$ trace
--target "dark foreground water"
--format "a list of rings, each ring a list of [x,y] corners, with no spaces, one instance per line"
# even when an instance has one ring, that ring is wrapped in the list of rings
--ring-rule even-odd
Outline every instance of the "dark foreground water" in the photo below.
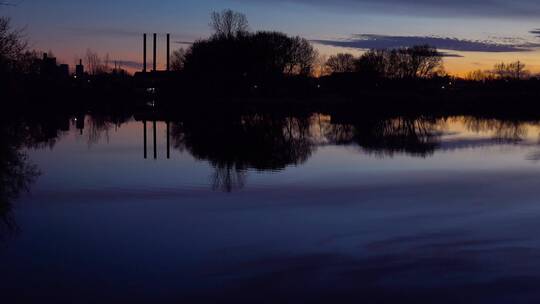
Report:
[[[238,119],[198,122],[157,122],[155,156],[153,122],[146,122],[146,153],[144,123],[133,119],[123,123],[87,116],[84,121],[56,122],[63,127],[52,131],[42,126],[22,126],[21,131],[4,135],[2,173],[3,180],[0,239],[0,303],[432,303],[531,303],[540,301],[540,129],[536,123],[467,117],[364,119],[356,123],[316,114],[300,118],[251,115]]]

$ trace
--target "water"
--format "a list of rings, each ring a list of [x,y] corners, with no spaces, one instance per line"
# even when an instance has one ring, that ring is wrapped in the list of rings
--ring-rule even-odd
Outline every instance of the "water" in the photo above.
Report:
[[[0,251],[0,285],[6,302],[115,303],[360,303],[528,303],[540,300],[540,203],[540,166],[539,123],[466,117],[362,119],[357,121],[317,113],[298,117],[254,115],[197,122],[194,118],[169,123],[169,159],[167,155],[167,123],[156,122],[156,156],[154,160],[153,122],[146,122],[147,151],[145,159],[144,122],[131,118],[123,121],[85,116],[82,130],[81,119],[25,126],[15,139],[7,137],[3,150],[19,165],[2,165],[4,182]]]

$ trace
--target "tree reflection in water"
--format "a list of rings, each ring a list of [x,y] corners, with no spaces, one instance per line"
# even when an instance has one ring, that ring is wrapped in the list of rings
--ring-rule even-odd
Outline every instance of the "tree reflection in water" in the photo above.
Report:
[[[28,132],[36,129],[19,125],[2,123],[0,126],[0,207],[0,236],[2,236],[7,232],[13,231],[17,229],[16,224],[12,217],[12,203],[24,192],[28,191],[31,184],[36,180],[39,175],[37,167],[29,162],[27,154],[23,150],[25,146],[38,144],[31,139]]]
[[[232,115],[214,116],[210,119],[189,119],[182,122],[172,124],[171,133],[173,144],[176,149],[189,151],[194,157],[200,160],[208,160],[215,169],[212,179],[213,188],[228,192],[244,187],[247,173],[251,169],[262,171],[274,171],[281,170],[290,165],[297,165],[305,162],[313,152],[314,145],[311,139],[310,129],[311,125],[310,116],[296,117],[263,114],[243,115]]]
[[[394,156],[395,153],[406,153],[413,156],[425,157],[433,154],[435,150],[439,145],[439,133],[437,120],[431,118],[421,117],[413,118],[403,117],[393,119],[368,121],[356,126],[355,142],[367,152],[383,156]]]
[[[393,157],[397,154],[403,154],[414,157],[429,157],[442,147],[442,136],[448,129],[448,124],[457,122],[467,130],[477,133],[482,132],[488,134],[494,143],[521,141],[527,134],[527,124],[532,125],[538,123],[522,121],[468,117],[453,118],[444,116],[432,116],[420,115],[387,117],[349,116],[345,119],[334,118],[330,115],[310,114],[293,116],[257,113],[214,116],[202,118],[194,116],[172,124],[171,135],[175,149],[186,150],[199,160],[208,160],[215,170],[211,178],[212,188],[230,192],[245,186],[248,170],[267,171],[278,171],[290,166],[304,163],[320,145],[354,145],[359,147],[363,153],[380,157]],[[482,142],[469,142],[463,147],[470,147],[475,144],[486,144]]]
[[[423,117],[418,117],[375,118],[364,118],[343,124],[332,124],[325,133],[330,143],[337,144],[357,144],[365,153],[372,154],[382,157],[386,156],[392,157],[397,153],[405,153],[412,156],[425,157],[433,154],[436,149],[439,145],[440,138],[441,122],[435,118]]]
[[[264,171],[277,171],[306,162],[318,147],[325,145],[349,145],[358,146],[362,152],[380,157],[392,157],[399,153],[415,157],[428,157],[441,147],[441,136],[445,131],[447,122],[457,120],[466,129],[473,132],[489,133],[494,141],[514,142],[522,140],[527,134],[527,127],[538,123],[531,121],[466,116],[460,117],[414,115],[386,117],[350,114],[345,118],[331,114],[326,115],[309,113],[295,114],[284,114],[252,112],[214,111],[215,114],[188,114],[174,120],[170,128],[173,147],[179,150],[186,150],[197,159],[208,161],[214,169],[209,181],[213,189],[229,192],[245,187],[249,170]],[[39,174],[37,168],[29,163],[23,148],[51,148],[69,129],[69,122],[76,114],[70,113],[63,115],[39,116],[24,123],[8,123],[4,121],[0,124],[2,149],[0,174],[2,178],[1,201],[1,214],[8,214],[13,200],[26,190]],[[114,127],[119,127],[130,119],[131,113],[105,114],[90,115],[78,120],[77,128],[83,128],[86,120],[86,134],[89,147],[96,143]]]
[[[524,121],[510,120],[488,119],[470,116],[468,117],[463,117],[462,119],[466,127],[470,130],[476,133],[485,132],[493,133],[493,138],[502,142],[520,142],[527,134],[527,129]]]
[[[58,111],[60,112],[43,113],[43,115],[33,114],[28,117],[18,116],[8,116],[0,117],[0,237],[7,233],[16,231],[17,227],[12,215],[13,202],[19,198],[21,194],[30,190],[30,186],[36,181],[40,174],[38,167],[30,162],[25,149],[40,149],[47,148],[52,149],[61,138],[68,133],[74,121],[72,117],[79,117],[78,127],[84,128],[84,123],[87,119],[88,136],[87,140],[88,146],[97,143],[104,133],[107,137],[108,130],[114,127],[118,127],[133,116],[129,113],[116,113],[109,115],[92,115],[86,116],[75,113]]]
[[[211,179],[212,185],[212,190],[220,190],[226,192],[231,192],[238,189],[242,189],[245,185],[246,182],[247,172],[245,169],[239,168],[234,164],[214,164],[214,172]]]

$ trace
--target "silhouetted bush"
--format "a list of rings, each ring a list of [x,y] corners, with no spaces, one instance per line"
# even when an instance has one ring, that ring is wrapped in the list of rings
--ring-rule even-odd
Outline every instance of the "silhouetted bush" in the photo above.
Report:
[[[238,32],[237,35],[215,35],[208,39],[195,42],[185,54],[184,67],[186,73],[202,75],[206,77],[215,77],[229,80],[241,78],[256,79],[287,75],[309,75],[315,58],[315,51],[311,45],[306,39],[298,37],[290,37],[285,34],[277,32],[264,32],[250,33]]]

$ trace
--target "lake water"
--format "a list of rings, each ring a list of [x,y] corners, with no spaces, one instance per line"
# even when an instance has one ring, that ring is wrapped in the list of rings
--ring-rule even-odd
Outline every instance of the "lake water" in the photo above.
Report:
[[[185,120],[178,122],[156,122],[154,150],[154,122],[132,118],[121,122],[84,115],[59,122],[50,130],[41,125],[21,128],[21,141],[11,138],[4,144],[3,180],[0,239],[0,290],[5,303],[454,303],[528,303],[540,301],[540,124],[524,121],[509,121],[469,117],[364,119],[357,121],[317,113],[300,117],[245,115],[233,119]]]

